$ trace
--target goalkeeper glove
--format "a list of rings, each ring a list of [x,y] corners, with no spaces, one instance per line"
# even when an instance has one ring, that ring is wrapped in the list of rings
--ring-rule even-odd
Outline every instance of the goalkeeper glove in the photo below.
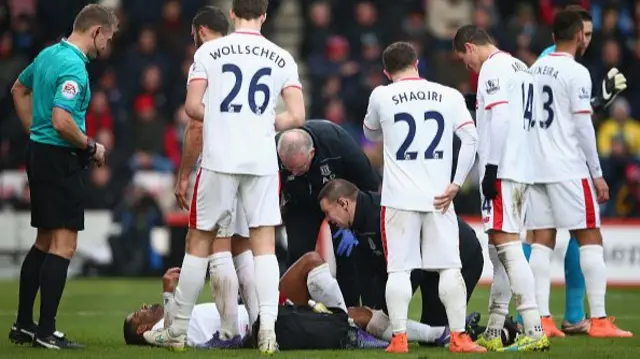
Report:
[[[597,95],[590,100],[594,111],[595,112],[605,109],[611,104],[618,94],[627,88],[627,81],[625,77],[618,69],[614,67],[607,74],[602,83]]]
[[[486,199],[494,199],[497,197],[498,193],[496,186],[498,166],[490,164],[487,164],[485,168],[485,173],[482,182],[482,193]]]

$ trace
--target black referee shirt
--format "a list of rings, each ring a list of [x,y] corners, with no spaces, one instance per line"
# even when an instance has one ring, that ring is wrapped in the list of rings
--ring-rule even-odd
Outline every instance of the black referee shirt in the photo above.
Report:
[[[360,242],[359,246],[363,255],[367,253],[371,260],[384,260],[383,246],[381,237],[380,222],[381,196],[379,192],[365,191],[360,191],[357,198],[357,203],[351,230]],[[466,261],[481,252],[481,246],[474,230],[462,219],[458,217],[460,249],[460,255],[462,263]]]
[[[380,184],[380,177],[356,141],[342,128],[328,121],[322,120],[309,120],[300,128],[309,133],[313,141],[315,153],[308,172],[301,176],[294,176],[280,164],[280,173],[281,189],[285,205],[299,205],[320,211],[318,196],[320,191],[326,183],[337,178],[348,180],[363,190],[378,191]],[[276,138],[277,142],[280,134]]]

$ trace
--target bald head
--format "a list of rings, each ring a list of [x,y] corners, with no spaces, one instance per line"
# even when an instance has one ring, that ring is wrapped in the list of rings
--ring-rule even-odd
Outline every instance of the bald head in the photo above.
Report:
[[[277,144],[277,151],[283,166],[293,174],[297,176],[307,172],[314,154],[313,140],[310,135],[306,131],[299,129],[293,129],[282,132]]]
[[[279,154],[281,158],[289,158],[296,155],[303,154],[308,154],[313,148],[313,142],[311,136],[306,131],[299,129],[294,129],[283,132],[278,141],[277,148]]]

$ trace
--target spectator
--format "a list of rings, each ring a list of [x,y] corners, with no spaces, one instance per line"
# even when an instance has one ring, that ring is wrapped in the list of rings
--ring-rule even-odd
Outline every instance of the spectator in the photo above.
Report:
[[[162,9],[162,19],[159,25],[157,26],[158,38],[164,50],[173,56],[179,56],[181,53],[184,46],[185,40],[190,38],[185,35],[190,33],[189,25],[186,25],[181,18],[181,5],[179,1],[175,0],[170,0],[165,2]]]
[[[87,209],[112,209],[119,199],[119,194],[114,192],[110,166],[106,165],[101,167],[95,167],[91,170],[87,188],[85,200]]]
[[[436,40],[436,47],[441,50],[451,48],[451,42],[458,28],[463,25],[471,23],[471,18],[473,6],[470,0],[428,0],[426,12],[427,14],[426,22],[431,34]]]
[[[373,38],[379,43],[385,40],[382,36],[383,32],[378,22],[378,13],[376,8],[370,1],[361,1],[356,4],[355,9],[355,20],[346,32],[350,44],[351,52],[351,56],[358,59],[362,52],[364,37]]]
[[[161,70],[155,65],[151,65],[144,69],[141,79],[141,87],[142,93],[138,96],[149,96],[153,98],[156,108],[163,113],[168,110],[167,105],[168,105],[166,96],[164,93]]]
[[[300,53],[303,58],[307,59],[315,52],[322,51],[329,38],[334,33],[331,24],[331,7],[326,1],[316,1],[310,7],[308,17],[310,22],[306,25]]]
[[[625,71],[623,64],[623,60],[620,45],[615,39],[611,38],[604,41],[601,51],[601,61],[590,68],[591,76],[594,84],[600,83],[606,74],[611,68],[616,67],[621,71]]]
[[[134,109],[134,117],[132,126],[134,153],[130,163],[132,171],[143,170],[151,170],[165,172],[173,171],[174,167],[170,160],[165,155],[165,139],[166,121],[158,111],[155,105],[153,98],[149,95],[143,95],[136,98]]]
[[[613,198],[612,198],[614,206],[610,206],[616,210],[611,213],[606,213],[607,215],[625,218],[636,217],[636,218],[640,216],[640,167],[636,164],[630,164],[625,169],[625,181],[621,188],[615,193]]]
[[[86,116],[86,131],[87,135],[93,138],[99,130],[104,130],[113,131],[113,119],[106,94],[102,91],[97,91],[92,93],[92,96],[90,106]]]
[[[131,94],[137,92],[138,89],[136,85],[142,74],[145,69],[153,65],[157,66],[160,72],[160,77],[164,74],[168,73],[169,64],[169,60],[162,52],[157,49],[157,38],[153,27],[144,27],[139,34],[137,44],[131,48],[125,57],[124,61],[121,65],[121,70],[122,76],[118,76],[125,81],[125,88],[129,91],[126,96],[131,96]]]
[[[604,157],[610,157],[614,150],[615,142],[621,142],[633,157],[640,157],[640,123],[630,117],[630,106],[627,100],[623,98],[617,98],[612,104],[610,108],[610,113],[611,117],[603,122],[598,132],[598,150],[600,155]]]
[[[22,14],[12,21],[14,38],[13,42],[16,52],[32,57],[36,55],[38,51],[36,47],[37,45],[33,27],[33,19],[30,15]]]
[[[0,98],[3,98],[8,95],[10,89],[18,75],[26,66],[28,63],[28,57],[18,52],[14,52],[14,41],[11,33],[7,32],[0,36],[0,67],[3,71],[0,71]]]
[[[326,46],[326,54],[312,56],[308,61],[312,84],[312,92],[318,92],[328,77],[335,75],[340,75],[342,82],[342,88],[346,91],[350,91],[357,86],[358,81],[357,77],[360,67],[359,63],[353,60],[350,55],[350,49],[348,41],[343,36],[332,36],[329,40]]]

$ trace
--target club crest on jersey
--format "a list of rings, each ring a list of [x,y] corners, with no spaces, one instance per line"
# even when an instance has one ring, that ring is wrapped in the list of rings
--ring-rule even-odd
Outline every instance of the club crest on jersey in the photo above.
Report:
[[[499,79],[495,78],[497,79],[491,79],[485,82],[486,89],[486,93],[490,95],[495,93],[500,89],[499,80]]]
[[[579,99],[590,99],[590,95],[589,90],[585,87],[581,87],[583,88],[580,88],[578,96]]]
[[[320,173],[323,178],[323,184],[327,183],[335,178],[335,175],[331,170],[328,164],[324,164],[320,166]]]

